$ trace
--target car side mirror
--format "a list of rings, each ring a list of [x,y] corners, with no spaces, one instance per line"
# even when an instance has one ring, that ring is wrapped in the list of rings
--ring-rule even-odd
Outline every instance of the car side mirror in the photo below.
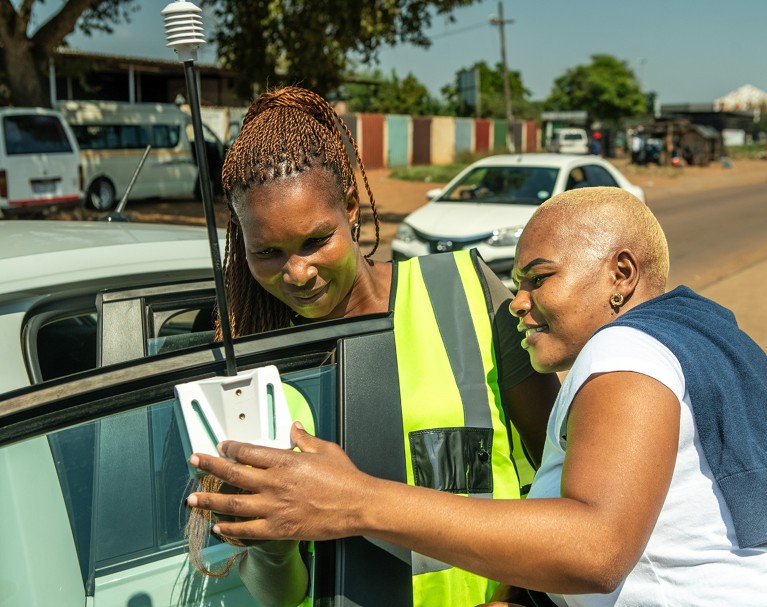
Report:
[[[426,192],[426,197],[427,201],[431,201],[435,199],[441,195],[443,190],[439,188],[435,188],[430,190]]]

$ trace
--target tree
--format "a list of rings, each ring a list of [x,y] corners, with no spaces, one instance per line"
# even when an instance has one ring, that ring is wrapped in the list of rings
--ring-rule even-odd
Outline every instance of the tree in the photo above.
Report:
[[[45,11],[41,7],[45,0],[19,0],[18,9],[8,0],[0,0],[0,47],[8,99],[12,105],[50,106],[50,94],[48,80],[49,63],[56,49],[63,44],[66,37],[78,28],[86,35],[95,31],[112,32],[112,26],[123,21],[129,21],[131,12],[137,9],[134,4],[135,0],[67,0],[37,28],[32,25],[41,18],[37,14]]]
[[[420,115],[433,115],[441,113],[443,109],[442,104],[431,96],[428,90],[415,76],[410,73],[403,79],[399,78],[396,71],[392,71],[391,76],[387,78],[378,69],[370,73],[356,76],[353,81],[343,85],[344,96],[347,100],[349,110],[353,112],[369,112],[393,114]]]
[[[455,83],[442,88],[442,92],[456,115],[463,116],[473,116],[502,119],[506,119],[505,102],[503,88],[502,64],[498,62],[492,69],[485,61],[478,61],[470,67],[457,71]],[[533,119],[539,116],[534,103],[529,100],[531,92],[523,86],[521,72],[509,70],[508,75],[512,104],[512,110],[515,118]],[[466,70],[478,70],[480,85],[480,110],[478,114],[476,107],[465,104],[461,99],[458,88],[459,73]]]
[[[238,93],[245,98],[252,97],[254,84],[261,88],[283,84],[298,84],[326,96],[343,82],[343,74],[350,72],[351,61],[355,56],[366,62],[374,60],[381,46],[406,42],[427,48],[430,42],[423,32],[430,24],[434,14],[449,15],[454,8],[471,4],[477,0],[296,0],[289,2],[276,2],[269,0],[207,0],[213,7],[218,22],[213,36],[217,44],[220,60],[224,66],[240,74],[237,84]]]
[[[595,121],[603,121],[610,124],[616,124],[623,118],[640,115],[645,112],[647,102],[635,75],[626,62],[609,55],[600,54],[592,56],[590,65],[581,65],[568,69],[565,74],[555,80],[551,94],[544,103],[545,109],[563,111],[578,110],[587,111],[589,123]]]

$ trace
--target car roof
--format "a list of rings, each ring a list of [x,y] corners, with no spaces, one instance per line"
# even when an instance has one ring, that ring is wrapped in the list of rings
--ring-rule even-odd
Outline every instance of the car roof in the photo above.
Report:
[[[546,153],[523,153],[519,154],[506,154],[489,156],[478,161],[472,164],[470,168],[498,166],[537,166],[553,168],[562,168],[576,162],[581,162],[587,159],[591,162],[601,163],[601,159],[596,156],[588,156],[572,154]]]
[[[0,109],[0,116],[28,116],[31,114],[37,114],[41,116],[61,116],[61,114],[55,110],[49,108],[39,107],[4,107]]]
[[[212,266],[206,230],[200,227],[113,222],[30,221],[0,221],[0,275],[4,277],[0,284],[0,293],[8,293],[62,284],[134,274],[146,274],[164,272],[179,272],[187,270],[212,271]]]

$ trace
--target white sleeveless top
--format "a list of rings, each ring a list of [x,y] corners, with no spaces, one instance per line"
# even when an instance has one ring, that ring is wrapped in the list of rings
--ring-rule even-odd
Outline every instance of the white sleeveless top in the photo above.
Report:
[[[703,454],[680,364],[671,351],[655,339],[635,329],[616,326],[603,330],[589,340],[565,379],[550,416],[541,468],[536,475],[528,498],[559,497],[561,476],[566,446],[566,425],[570,404],[583,383],[593,374],[620,371],[638,372],[658,380],[675,394],[680,402],[681,415],[678,452],[670,488],[653,532],[637,565],[619,587],[611,594],[569,595],[550,595],[557,605],[570,607],[687,606],[706,607],[767,605],[767,545],[749,549],[738,549],[731,516]]]

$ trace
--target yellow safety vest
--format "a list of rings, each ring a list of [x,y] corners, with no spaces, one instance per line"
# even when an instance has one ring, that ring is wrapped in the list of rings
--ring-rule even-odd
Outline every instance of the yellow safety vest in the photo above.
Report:
[[[498,384],[498,371],[493,345],[492,308],[475,252],[461,251],[415,258],[398,263],[394,309],[394,325],[408,483],[477,498],[511,499],[520,497],[518,475],[512,458],[509,437]],[[497,583],[413,552],[413,606],[472,606],[488,601]]]

